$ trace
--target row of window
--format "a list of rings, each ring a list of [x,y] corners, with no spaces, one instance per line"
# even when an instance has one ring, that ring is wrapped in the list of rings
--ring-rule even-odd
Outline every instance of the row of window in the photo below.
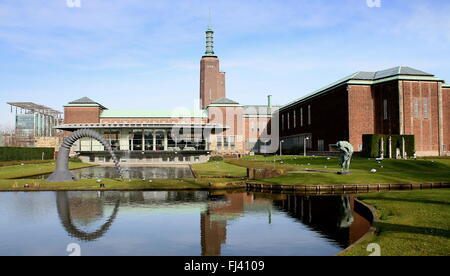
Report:
[[[217,136],[217,150],[235,150],[236,146],[236,140],[235,136]]]
[[[295,130],[298,126],[303,127],[304,125],[304,116],[303,107],[301,107],[298,114],[297,115],[297,110],[290,111],[286,114],[282,114],[281,123],[282,123],[281,130],[285,130],[287,126],[288,131],[292,126]],[[311,105],[307,105],[307,124],[310,125],[312,124],[311,107]],[[293,125],[291,125],[291,118],[293,118]]]

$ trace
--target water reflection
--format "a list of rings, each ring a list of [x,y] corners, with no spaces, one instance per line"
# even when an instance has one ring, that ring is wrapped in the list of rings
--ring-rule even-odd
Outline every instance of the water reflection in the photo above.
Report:
[[[238,241],[240,237],[256,239],[255,249],[264,248],[265,252],[248,251],[250,255],[285,254],[275,251],[277,244],[293,250],[291,254],[325,254],[320,250],[316,251],[301,247],[302,243],[296,244],[305,234],[305,240],[314,240],[314,246],[326,248],[327,254],[334,254],[360,238],[370,228],[370,222],[355,211],[355,200],[351,197],[342,196],[324,197],[254,193],[204,192],[57,192],[56,199],[58,216],[66,232],[71,236],[81,241],[92,242],[107,236],[119,214],[124,216],[132,210],[164,216],[170,221],[171,214],[176,212],[201,213],[199,222],[201,255],[206,256],[214,256],[236,254],[245,254],[246,244]],[[171,227],[168,222],[167,226],[158,224],[154,221],[149,221],[155,228],[164,229]],[[285,238],[291,238],[293,248],[283,244]],[[289,233],[283,238],[284,232],[290,230],[297,231],[297,235]],[[89,231],[85,230],[91,226],[96,223],[95,229]],[[241,251],[233,251],[233,246],[241,247]],[[253,228],[256,219],[258,222],[258,228]],[[264,217],[265,225],[259,222]],[[283,226],[278,228],[270,227],[274,225]],[[110,209],[106,216],[105,209]],[[192,255],[198,255],[193,251]]]
[[[85,194],[75,197],[69,197],[67,192],[57,192],[56,201],[58,215],[61,223],[69,235],[83,241],[93,241],[105,235],[114,221],[118,213],[120,205],[120,198],[116,199],[116,203],[114,205],[114,209],[112,213],[105,223],[97,230],[92,232],[86,232],[79,229],[75,224],[72,219],[74,217],[84,222],[85,225],[102,217],[103,217],[103,192],[98,192],[98,198],[89,198],[92,200],[86,200]]]
[[[124,172],[124,178],[141,179],[160,179],[189,178],[193,178],[192,172],[188,166],[179,166],[177,167],[131,167],[123,168]],[[76,177],[80,179],[111,178],[119,178],[120,176],[117,171],[114,167],[94,167],[84,168],[71,171]],[[45,179],[50,175],[48,174],[36,176],[30,178],[39,179]]]

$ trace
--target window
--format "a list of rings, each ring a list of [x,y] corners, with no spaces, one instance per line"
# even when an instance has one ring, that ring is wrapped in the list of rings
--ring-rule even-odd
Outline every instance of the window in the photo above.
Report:
[[[153,149],[153,132],[150,130],[145,130],[144,133],[144,138],[145,150],[148,151],[152,151]]]
[[[388,120],[388,103],[387,99],[384,99],[383,102],[384,119],[384,120]]]
[[[222,149],[223,143],[223,139],[222,141],[223,137],[221,136],[217,136],[217,149],[220,150]]]
[[[285,120],[284,119],[285,117],[283,113],[282,117],[281,122],[282,120],[282,132],[284,130],[284,126]]]
[[[324,140],[318,140],[318,151],[324,151],[325,150],[324,147]]]
[[[297,126],[297,124],[296,120],[297,122],[296,112],[294,109],[293,114],[293,118],[294,116],[293,121],[294,119],[293,124],[294,130]]]
[[[227,150],[229,146],[229,137],[225,136],[223,138],[223,146],[224,150]]]
[[[300,122],[302,128],[303,126],[303,108],[300,108]]]
[[[429,109],[428,98],[424,98],[423,101],[423,118],[425,119],[429,119]]]
[[[415,118],[419,118],[419,100],[418,98],[414,98],[414,116]]]
[[[288,113],[287,116],[287,128],[289,131],[290,127],[290,113]]]
[[[235,138],[234,136],[230,136],[229,138],[230,148],[231,150],[235,150],[236,144]]]
[[[311,125],[312,121],[311,114],[311,105],[308,105],[308,125]]]

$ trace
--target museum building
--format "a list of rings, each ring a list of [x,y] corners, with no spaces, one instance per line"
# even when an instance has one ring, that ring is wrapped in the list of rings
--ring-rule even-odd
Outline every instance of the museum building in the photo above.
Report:
[[[279,110],[280,134],[284,151],[291,153],[303,153],[305,144],[308,151],[321,152],[332,150],[330,146],[340,140],[348,141],[353,145],[356,151],[361,151],[363,147],[363,134],[414,135],[417,156],[450,156],[450,86],[440,79],[431,74],[408,67],[397,67],[377,72],[358,72],[284,106]]]
[[[277,148],[263,146],[270,143],[272,115],[278,110],[280,106],[272,106],[270,94],[266,105],[242,105],[226,97],[225,80],[225,73],[220,70],[219,58],[214,54],[213,37],[214,31],[209,27],[206,33],[206,51],[200,62],[200,110],[111,110],[101,104],[87,97],[73,101],[64,106],[64,123],[58,126],[58,129],[70,132],[80,129],[94,129],[103,135],[110,143],[121,162],[140,163],[163,163],[167,162],[190,163],[207,161],[212,154],[229,155],[235,156],[252,153],[266,153],[275,152]],[[84,162],[111,162],[109,155],[98,141],[88,138],[83,138],[73,146],[73,151],[77,153]],[[278,136],[277,128],[274,134]],[[273,144],[279,145],[276,140]]]
[[[357,152],[363,149],[363,134],[415,135],[416,156],[450,156],[450,86],[432,74],[408,67],[398,67],[376,72],[358,72],[283,106],[272,106],[270,94],[266,105],[243,105],[226,97],[226,74],[221,71],[219,59],[214,52],[213,30],[209,27],[206,33],[206,50],[200,62],[200,110],[111,110],[99,103],[86,97],[71,102],[64,106],[64,123],[55,128],[62,130],[94,129],[103,134],[110,143],[122,162],[153,163],[176,162],[189,163],[207,161],[211,155],[232,155],[278,153],[291,154],[318,154],[332,151],[331,145],[342,140],[349,141]],[[85,162],[110,162],[110,157],[99,142],[86,138],[76,143],[73,149]]]

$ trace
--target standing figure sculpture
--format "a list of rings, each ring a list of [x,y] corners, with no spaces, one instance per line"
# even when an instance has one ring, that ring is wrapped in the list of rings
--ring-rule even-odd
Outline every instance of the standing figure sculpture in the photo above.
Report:
[[[349,172],[351,160],[354,150],[353,146],[348,142],[344,141],[340,141],[335,145],[334,145],[340,152],[340,156],[341,174],[345,174]]]

